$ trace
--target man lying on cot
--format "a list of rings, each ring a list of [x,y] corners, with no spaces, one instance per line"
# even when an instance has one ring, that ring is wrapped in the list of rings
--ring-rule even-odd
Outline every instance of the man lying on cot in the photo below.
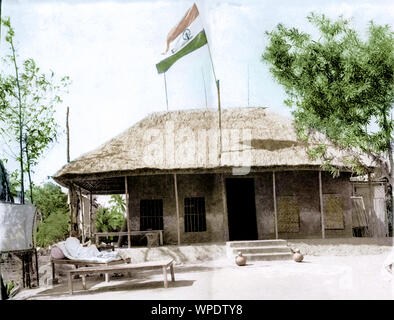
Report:
[[[85,243],[81,244],[80,240],[78,239],[76,234],[73,235],[62,242],[60,242],[55,245],[58,249],[53,249],[53,254],[51,250],[52,256],[56,259],[62,259],[59,257],[63,254],[68,259],[84,261],[91,262],[104,262],[104,263],[117,260],[122,259],[118,252],[114,251],[106,251],[100,252],[94,244],[89,241]],[[57,250],[60,249],[60,251]]]

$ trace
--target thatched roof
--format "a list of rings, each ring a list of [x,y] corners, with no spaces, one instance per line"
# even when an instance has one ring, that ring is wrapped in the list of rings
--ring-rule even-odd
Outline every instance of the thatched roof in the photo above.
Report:
[[[307,152],[307,146],[297,139],[292,120],[269,111],[265,108],[236,108],[222,110],[222,154],[219,158],[219,126],[218,111],[213,109],[195,110],[187,110],[153,113],[127,130],[95,150],[89,152],[70,162],[57,172],[54,178],[61,183],[69,179],[88,177],[119,177],[124,174],[148,174],[181,170],[193,172],[206,172],[210,170],[238,167],[270,168],[275,167],[300,167],[321,166],[321,160],[311,160]],[[347,155],[331,147],[331,154],[335,156],[331,163],[340,168],[346,168],[343,158]]]

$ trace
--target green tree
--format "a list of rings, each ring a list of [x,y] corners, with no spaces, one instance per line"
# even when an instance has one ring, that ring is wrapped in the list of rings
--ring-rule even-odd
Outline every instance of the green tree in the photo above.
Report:
[[[37,245],[45,247],[59,241],[63,240],[67,237],[68,233],[69,219],[67,198],[67,194],[63,193],[60,187],[52,183],[47,183],[42,186],[35,186],[32,188],[34,195],[35,205],[41,217],[41,221],[38,226],[38,229],[35,237]]]
[[[125,219],[125,202],[121,195],[111,195],[109,202],[111,204],[109,208],[102,207],[98,209],[96,217],[96,227],[99,232],[103,232],[120,231],[124,223]]]
[[[35,201],[35,206],[39,212],[43,220],[47,219],[52,213],[58,211],[66,215],[67,215],[69,211],[67,199],[67,194],[63,193],[60,187],[53,183],[49,182],[41,186],[32,186],[33,194]],[[30,196],[30,194],[27,195]]]
[[[61,211],[55,211],[50,214],[44,221],[40,223],[38,230],[35,236],[37,246],[46,247],[60,241],[64,240],[68,235],[69,217]]]
[[[262,55],[262,60],[268,64],[274,77],[284,88],[289,98],[284,102],[292,108],[298,136],[306,141],[316,137],[316,133],[323,133],[338,148],[343,148],[352,153],[352,159],[347,159],[349,167],[358,173],[365,173],[368,169],[361,157],[367,154],[393,186],[393,149],[392,144],[393,122],[391,115],[394,99],[394,42],[391,27],[377,25],[371,21],[368,26],[366,37],[362,38],[350,25],[350,21],[342,18],[332,21],[325,16],[312,13],[306,18],[317,30],[319,35],[315,38],[294,28],[287,28],[282,24],[278,24],[274,30],[266,33],[269,43]],[[339,172],[332,166],[325,143],[309,150],[312,157],[321,157],[334,174]]]
[[[13,197],[11,191],[9,179],[9,177],[6,170],[4,165],[1,159],[0,160],[0,201],[9,202],[14,202]]]
[[[50,144],[56,140],[58,130],[58,126],[54,119],[55,107],[62,102],[60,95],[69,84],[69,77],[63,77],[57,83],[53,71],[48,75],[40,71],[33,59],[27,59],[19,66],[14,41],[15,33],[8,18],[1,20],[6,32],[5,39],[11,52],[4,60],[6,67],[2,70],[9,70],[7,74],[1,73],[0,78],[0,122],[2,122],[0,133],[10,146],[11,156],[20,164],[19,177],[22,204],[25,201],[24,173],[28,175],[30,190],[30,202],[34,202],[32,189],[33,185],[31,177],[32,169],[37,164],[39,159]],[[18,152],[13,154],[12,147],[15,142],[18,146]]]
[[[126,206],[125,200],[123,199],[121,195],[111,195],[109,202],[111,205],[111,210],[114,211],[121,213],[123,215],[125,214]]]

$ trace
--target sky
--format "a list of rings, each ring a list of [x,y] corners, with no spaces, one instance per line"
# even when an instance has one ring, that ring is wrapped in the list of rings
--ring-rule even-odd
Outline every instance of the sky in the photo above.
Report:
[[[44,183],[66,163],[66,136],[65,132],[66,108],[70,107],[70,155],[72,160],[98,147],[153,112],[167,111],[164,76],[157,73],[155,64],[159,62],[165,49],[167,33],[183,16],[195,1],[179,0],[156,1],[106,0],[2,0],[2,17],[11,17],[11,23],[14,29],[19,62],[32,57],[43,72],[53,70],[58,77],[69,76],[72,82],[63,98],[63,103],[57,107],[56,116],[61,132],[57,142],[49,148],[34,171],[33,180],[36,184]],[[300,1],[232,0],[197,0],[197,4],[208,39],[210,54],[207,45],[179,60],[166,73],[169,110],[204,108],[217,108],[217,98],[214,75],[220,82],[222,108],[264,106],[277,113],[291,117],[290,109],[284,105],[285,93],[269,72],[268,66],[261,61],[261,55],[268,42],[265,32],[271,30],[279,23],[313,34],[315,29],[305,19],[311,12],[322,13],[334,19],[342,15],[346,18],[351,18],[353,27],[363,35],[370,20],[378,24],[392,24],[394,20],[394,2],[385,0],[333,1],[309,0]],[[6,147],[0,142],[0,158],[9,158]],[[0,44],[0,57],[9,53],[2,38]],[[6,166],[9,172],[18,167],[15,162],[9,161]]]

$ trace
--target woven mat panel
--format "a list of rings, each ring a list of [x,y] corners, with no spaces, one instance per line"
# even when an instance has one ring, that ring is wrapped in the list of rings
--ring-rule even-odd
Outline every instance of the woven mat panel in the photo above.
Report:
[[[323,194],[323,203],[325,218],[325,229],[344,229],[344,199],[341,195],[335,194]]]
[[[299,232],[300,222],[300,209],[297,201],[295,196],[279,196],[278,199],[278,232],[285,233],[294,233]]]

